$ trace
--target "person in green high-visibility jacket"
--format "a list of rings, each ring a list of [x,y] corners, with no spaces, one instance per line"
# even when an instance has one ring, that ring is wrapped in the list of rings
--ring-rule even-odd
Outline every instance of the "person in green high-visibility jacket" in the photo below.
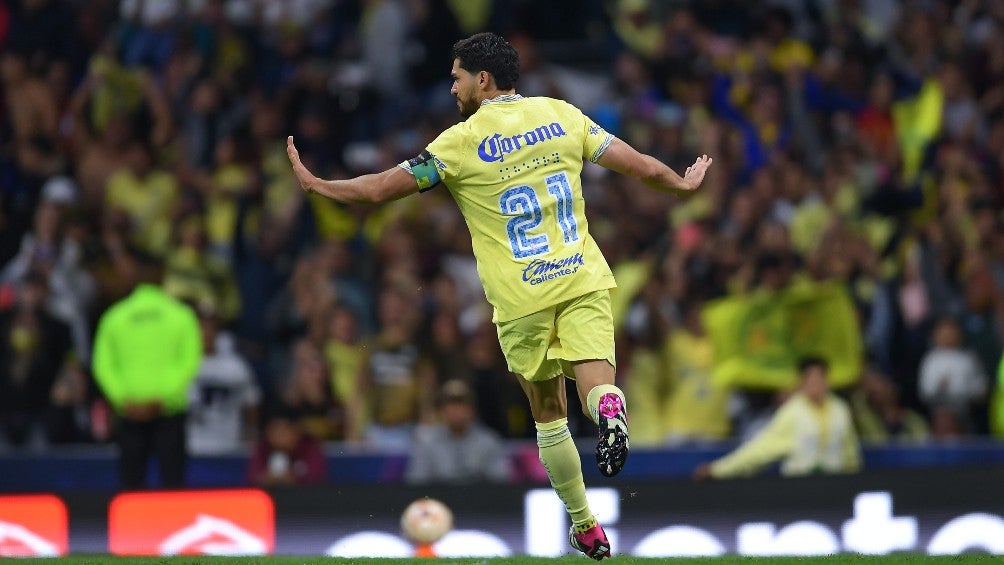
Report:
[[[202,354],[200,327],[192,307],[165,294],[158,286],[144,282],[137,285],[128,296],[111,306],[100,318],[94,342],[93,370],[97,383],[118,417],[116,435],[119,448],[119,472],[122,489],[139,489],[145,486],[149,456],[156,453],[162,487],[183,486],[186,462],[185,419],[188,402],[187,389],[197,373]]]

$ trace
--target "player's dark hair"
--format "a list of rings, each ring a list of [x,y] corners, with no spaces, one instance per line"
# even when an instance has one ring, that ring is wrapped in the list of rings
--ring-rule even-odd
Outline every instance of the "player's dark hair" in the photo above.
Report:
[[[821,356],[815,355],[808,355],[798,359],[798,369],[800,374],[804,376],[809,369],[816,367],[820,368],[824,373],[828,371],[829,365],[828,361]]]
[[[485,71],[492,75],[497,88],[501,90],[509,90],[515,88],[519,78],[519,55],[515,48],[501,36],[490,32],[482,32],[456,42],[452,49],[452,55],[454,59],[459,59],[459,66],[472,74]]]

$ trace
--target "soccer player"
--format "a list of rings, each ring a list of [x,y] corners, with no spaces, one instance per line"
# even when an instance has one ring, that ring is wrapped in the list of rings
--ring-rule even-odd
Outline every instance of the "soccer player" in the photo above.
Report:
[[[580,177],[584,159],[639,180],[654,189],[677,194],[689,193],[699,187],[712,160],[706,156],[698,158],[682,177],[656,159],[640,153],[601,128],[570,103],[545,97],[524,98],[515,92],[519,72],[519,54],[504,38],[492,33],[480,33],[457,42],[453,48],[452,89],[464,121],[444,131],[417,156],[383,172],[341,180],[317,179],[302,163],[291,136],[287,141],[288,156],[302,188],[342,202],[385,202],[443,185],[451,192],[470,229],[480,277],[494,312],[493,319],[509,369],[516,374],[529,400],[536,426],[540,457],[553,486],[571,516],[570,544],[596,561],[612,555],[608,539],[588,507],[579,456],[567,426],[567,408],[563,375],[574,379],[583,409],[600,428],[595,460],[603,476],[617,475],[627,459],[629,443],[624,393],[615,385],[614,331],[609,291],[616,286],[612,273],[587,227]]]

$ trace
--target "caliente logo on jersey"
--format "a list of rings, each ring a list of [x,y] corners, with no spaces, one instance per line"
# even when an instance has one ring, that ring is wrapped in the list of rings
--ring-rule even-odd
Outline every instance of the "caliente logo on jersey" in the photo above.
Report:
[[[530,262],[523,270],[523,281],[528,283],[532,286],[561,277],[573,274],[577,271],[580,266],[584,266],[584,258],[581,253],[577,253],[571,256],[552,260],[536,259]]]
[[[543,125],[523,133],[507,136],[497,133],[484,138],[478,148],[478,154],[481,160],[488,162],[504,162],[506,155],[518,151],[524,147],[531,146],[551,140],[553,138],[563,136],[567,134],[559,123],[555,122]]]

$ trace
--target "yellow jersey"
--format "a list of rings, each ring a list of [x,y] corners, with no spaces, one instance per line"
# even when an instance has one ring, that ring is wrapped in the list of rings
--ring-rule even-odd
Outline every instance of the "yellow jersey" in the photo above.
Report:
[[[502,322],[516,319],[569,299],[591,292],[615,287],[614,278],[597,244],[589,234],[580,179],[584,158],[596,162],[614,138],[575,107],[563,101],[545,97],[524,97],[514,94],[486,100],[472,116],[443,132],[425,148],[433,156],[439,177],[452,194],[470,230],[480,278],[494,311],[493,321]]]

